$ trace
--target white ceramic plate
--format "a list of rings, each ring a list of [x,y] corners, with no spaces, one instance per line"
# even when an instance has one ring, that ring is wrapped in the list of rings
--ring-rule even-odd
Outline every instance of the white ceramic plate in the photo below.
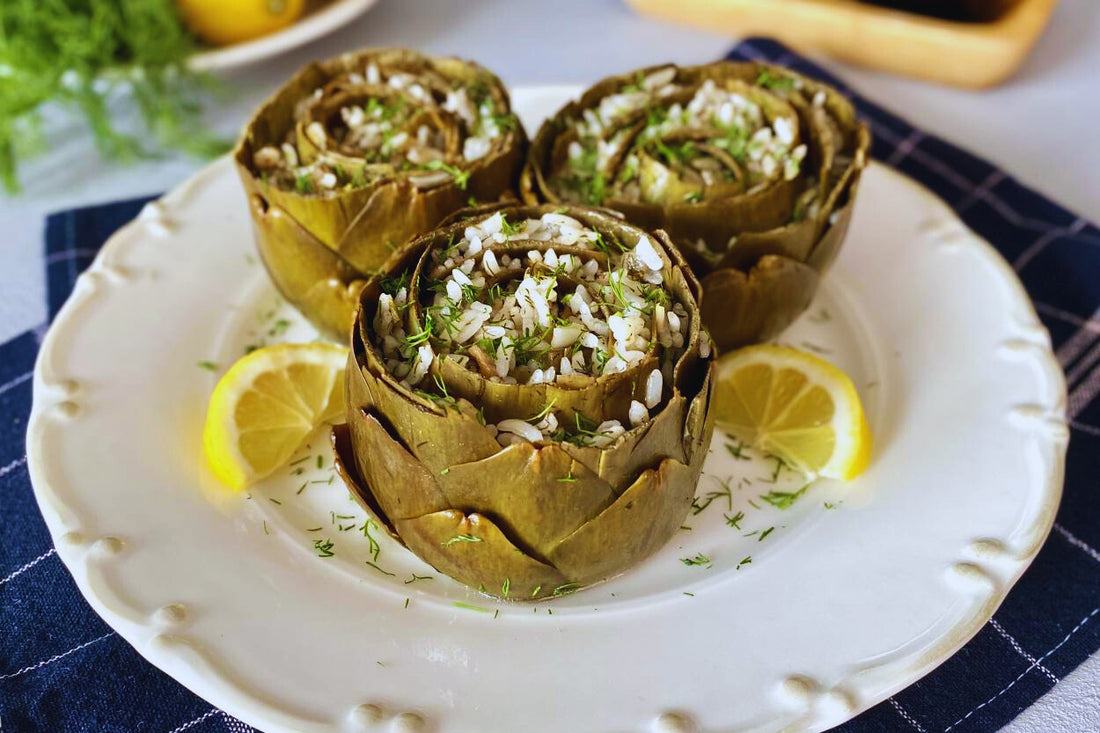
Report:
[[[149,208],[108,243],[44,339],[35,377],[28,455],[36,495],[63,560],[93,608],[145,657],[203,697],[264,731],[428,732],[817,731],[841,722],[916,680],[952,654],[982,626],[1039,549],[1051,525],[1060,494],[1066,438],[1063,378],[1020,283],[991,247],[969,232],[939,200],[907,179],[878,165],[867,170],[848,242],[812,308],[781,340],[823,352],[852,375],[866,402],[877,445],[870,470],[850,485],[818,481],[785,510],[775,491],[798,491],[800,479],[760,459],[736,460],[718,435],[699,490],[700,514],[660,553],[617,580],[536,606],[489,601],[444,578],[383,536],[375,554],[360,529],[366,519],[334,476],[323,436],[317,436],[292,466],[243,496],[226,496],[203,466],[199,429],[216,375],[196,365],[201,359],[227,366],[252,342],[312,339],[313,331],[279,300],[253,255],[246,202],[230,162],[223,158]],[[516,89],[514,103],[530,128],[577,89]],[[709,561],[693,567],[681,561],[701,553]]]
[[[309,12],[297,22],[283,30],[246,42],[199,52],[189,57],[188,64],[195,71],[216,71],[251,64],[305,44],[341,28],[376,4],[377,0],[331,0]]]

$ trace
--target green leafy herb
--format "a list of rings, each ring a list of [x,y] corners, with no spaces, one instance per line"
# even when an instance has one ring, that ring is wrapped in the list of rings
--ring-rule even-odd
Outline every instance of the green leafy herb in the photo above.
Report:
[[[775,527],[771,526],[766,529],[762,532],[758,538],[758,541],[762,541],[769,535],[774,531]]]
[[[723,514],[727,525],[735,529],[741,530],[739,523],[745,516],[743,511],[738,511],[735,515],[727,514]]]
[[[507,236],[509,236],[520,233],[525,227],[525,222],[510,223],[502,212],[501,217],[501,233]]]
[[[709,507],[716,499],[726,498],[729,510],[732,511],[732,494],[728,478],[727,480],[720,482],[722,489],[708,492],[701,499],[698,497],[693,498],[691,506],[693,515],[698,515]]]
[[[198,367],[210,371],[216,371],[219,369],[219,365],[213,361],[203,360],[196,363]]]
[[[411,577],[403,582],[407,585],[418,581],[425,580],[432,580],[434,576],[419,576],[415,573],[411,573]]]
[[[331,540],[327,538],[323,540],[316,540],[314,543],[314,548],[320,557],[325,557],[325,558],[334,556],[334,552],[332,550],[334,544]]]
[[[746,556],[740,561],[736,567],[739,570],[743,565],[750,564],[752,560],[751,556]]]
[[[727,441],[725,446],[729,454],[734,458],[738,460],[750,460],[749,456],[745,455],[744,451],[745,447],[743,443],[736,441]]]
[[[376,527],[373,519],[367,518],[360,530],[364,536],[368,541],[368,551],[376,562],[379,557],[381,547],[370,531]]]
[[[396,577],[395,573],[387,571],[379,566],[375,562],[369,561],[365,561],[365,564],[371,567],[381,573],[387,576],[392,577]]]
[[[447,164],[440,160],[434,160],[424,165],[424,168],[431,170],[441,170],[449,174],[452,178],[456,186],[461,190],[465,190],[469,180],[470,173],[468,172]]]
[[[762,87],[776,91],[788,91],[794,88],[796,82],[793,78],[777,75],[766,69],[761,71],[755,82],[757,86]]]
[[[579,583],[571,582],[555,587],[552,593],[553,596],[558,597],[571,594],[577,592],[581,587]]]
[[[455,601],[453,604],[454,607],[486,614],[492,613],[492,610],[483,607]]]
[[[102,157],[123,162],[155,153],[156,148],[177,148],[206,158],[224,151],[228,145],[203,131],[201,102],[213,86],[211,78],[187,71],[185,61],[195,48],[194,38],[183,28],[173,0],[50,0],[5,0],[0,5],[0,66],[5,71],[0,80],[0,178],[8,192],[18,192],[17,161],[49,148],[42,136],[42,113],[46,107],[56,106],[77,112],[86,120]],[[126,107],[137,109],[145,131],[141,138],[121,131],[113,117]]]
[[[682,563],[688,566],[710,566],[712,563],[711,559],[707,556],[701,553],[697,553],[695,556],[688,558],[681,558]]]
[[[784,510],[789,508],[806,492],[811,484],[807,483],[797,491],[793,492],[771,491],[762,495],[758,498],[779,509]]]

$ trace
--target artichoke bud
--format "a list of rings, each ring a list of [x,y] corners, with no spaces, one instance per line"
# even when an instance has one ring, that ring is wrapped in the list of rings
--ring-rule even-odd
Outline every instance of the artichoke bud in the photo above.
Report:
[[[605,211],[585,207],[501,205],[460,212],[441,227],[409,243],[361,291],[347,375],[348,426],[336,442],[337,454],[355,495],[407,547],[446,575],[490,593],[527,601],[614,577],[661,547],[680,526],[690,506],[712,429],[709,417],[711,346],[699,314],[699,284],[662,231],[652,235]]]
[[[233,155],[251,205],[258,252],[279,291],[325,334],[343,341],[348,336],[362,284],[399,248],[466,205],[469,200],[495,201],[512,190],[526,146],[526,135],[511,110],[508,96],[498,77],[475,64],[455,59],[434,58],[396,48],[348,54],[305,67],[260,108],[245,130]]]
[[[641,227],[666,230],[704,285],[703,321],[722,350],[772,338],[792,322],[810,304],[822,275],[835,258],[848,227],[859,178],[867,160],[871,137],[849,101],[829,86],[773,65],[724,61],[696,67],[658,66],[600,81],[544,123],[533,140],[519,186],[524,202],[582,203],[618,210]]]

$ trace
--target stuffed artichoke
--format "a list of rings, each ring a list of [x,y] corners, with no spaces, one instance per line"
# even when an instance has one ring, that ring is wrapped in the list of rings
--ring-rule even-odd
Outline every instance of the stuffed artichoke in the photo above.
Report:
[[[544,123],[533,140],[521,181],[521,195],[526,202],[580,203],[619,210],[633,223],[648,229],[665,229],[703,284],[702,317],[717,345],[723,350],[767,339],[780,332],[809,305],[821,276],[834,259],[846,233],[859,178],[867,160],[871,137],[848,100],[826,85],[773,65],[720,62],[697,67],[658,66],[599,82]]]
[[[336,439],[337,455],[354,494],[402,543],[438,570],[487,594],[525,600],[552,597],[614,576],[661,547],[680,527],[692,500],[710,440],[711,344],[697,314],[698,283],[661,231],[651,236],[605,211],[570,206],[504,206],[473,210],[405,247],[362,291],[347,374],[348,422]]]
[[[259,252],[277,288],[323,332],[342,341],[347,338],[362,284],[399,247],[471,201],[495,201],[513,188],[527,141],[499,78],[477,65],[452,58],[431,58],[406,50],[370,50],[306,66],[261,108],[245,130],[234,158],[250,201]]]

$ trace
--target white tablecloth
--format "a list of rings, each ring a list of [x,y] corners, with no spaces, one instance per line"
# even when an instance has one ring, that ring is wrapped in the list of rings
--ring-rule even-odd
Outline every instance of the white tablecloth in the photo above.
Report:
[[[662,24],[637,16],[618,0],[477,0],[437,2],[426,0],[383,0],[374,10],[335,34],[283,56],[225,75],[233,92],[209,115],[213,125],[228,135],[238,130],[256,105],[304,62],[365,45],[404,45],[428,52],[469,57],[495,71],[510,85],[589,83],[603,76],[662,61],[703,62],[722,56],[734,43],[731,38]],[[984,92],[957,90],[827,62],[862,92],[922,127],[974,151],[1093,222],[1100,221],[1100,8],[1098,0],[1064,0],[1046,33],[1018,76],[1002,87]],[[24,194],[0,201],[0,342],[43,322],[46,315],[42,257],[42,220],[50,211],[162,191],[182,181],[202,163],[176,156],[126,167],[99,162],[83,127],[51,115],[51,152],[23,168]],[[1013,733],[1077,733],[1100,730],[1100,655],[1095,656],[1004,729]]]

